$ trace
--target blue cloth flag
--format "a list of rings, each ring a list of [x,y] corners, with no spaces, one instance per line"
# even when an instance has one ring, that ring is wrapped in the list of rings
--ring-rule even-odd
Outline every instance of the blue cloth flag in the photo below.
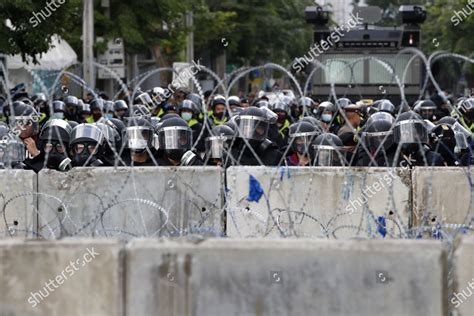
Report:
[[[377,230],[384,238],[386,235],[386,221],[384,216],[379,216],[378,219],[378,226]]]
[[[250,203],[254,201],[258,203],[264,192],[260,184],[256,178],[250,174],[249,179],[249,191],[247,199]]]

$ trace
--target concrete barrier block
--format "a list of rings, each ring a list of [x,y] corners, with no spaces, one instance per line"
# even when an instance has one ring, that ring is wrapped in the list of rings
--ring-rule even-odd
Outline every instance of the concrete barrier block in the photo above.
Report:
[[[424,225],[434,225],[438,223],[448,226],[444,228],[456,228],[456,225],[468,224],[474,217],[474,191],[471,191],[471,183],[474,176],[474,170],[471,169],[470,174],[465,168],[429,168],[415,168],[412,174],[413,190],[413,222],[415,226]]]
[[[40,222],[39,229],[42,236],[113,236],[127,239],[139,236],[175,236],[194,233],[215,236],[223,233],[222,214],[222,199],[223,177],[220,168],[185,168],[145,167],[141,168],[76,168],[66,173],[47,170],[39,172],[39,191],[48,195],[39,197]]]
[[[112,316],[123,315],[123,293],[122,280],[123,266],[122,247],[118,242],[110,240],[67,240],[51,242],[47,241],[24,241],[16,239],[5,239],[0,242],[0,315],[17,316],[43,315],[52,316],[81,316],[85,315],[96,316]]]
[[[374,237],[381,236],[377,233],[379,217],[383,216],[386,222],[386,235],[394,237],[405,236],[410,216],[410,193],[411,183],[409,170],[381,168],[300,168],[232,167],[227,170],[227,234],[232,237],[271,237],[286,236],[336,238],[353,237]],[[261,185],[264,195],[259,202],[248,202],[250,176],[255,177]]]
[[[134,240],[126,246],[126,315],[220,315],[319,315],[336,316],[399,315],[447,316],[446,263],[446,253],[441,243],[436,241],[392,240],[385,241],[284,239],[211,239],[196,244],[182,241],[156,240]]]
[[[450,305],[457,310],[460,316],[470,316],[474,314],[474,236],[473,236],[463,238],[460,245],[455,253],[455,276],[454,289],[452,294],[450,297]]]
[[[0,238],[5,237],[21,236],[34,237],[37,230],[36,226],[37,222],[36,220],[37,216],[36,210],[37,208],[37,198],[36,194],[37,186],[37,176],[33,171],[25,170],[0,170],[0,191],[1,195],[0,222]]]

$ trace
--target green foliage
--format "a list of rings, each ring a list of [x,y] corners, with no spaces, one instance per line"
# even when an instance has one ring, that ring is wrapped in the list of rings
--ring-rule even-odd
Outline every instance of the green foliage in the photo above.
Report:
[[[256,0],[228,1],[219,1],[207,0],[207,9],[199,11],[196,23],[196,51],[203,53],[208,50],[213,56],[225,49],[227,54],[227,58],[230,63],[243,64],[260,64],[267,61],[271,61],[279,63],[288,63],[296,56],[300,56],[307,51],[311,43],[312,27],[306,24],[304,17],[304,8],[308,5],[314,5],[314,1],[307,1],[299,0],[295,1],[273,0],[262,1]],[[228,47],[224,46],[223,38],[228,42]]]
[[[46,8],[46,2],[29,0],[2,0],[0,3],[0,36],[0,52],[7,54],[21,54],[24,60],[28,56],[33,57],[35,63],[36,61],[35,55],[46,52],[49,48],[52,35],[57,34],[66,38],[70,30],[74,28],[74,21],[81,18],[80,0],[68,0],[61,4],[57,1],[57,6],[50,10]],[[50,16],[43,19],[38,13],[44,12],[47,16],[50,12]],[[6,21],[10,20],[12,26],[7,26]],[[33,13],[37,13],[38,20],[34,17]]]

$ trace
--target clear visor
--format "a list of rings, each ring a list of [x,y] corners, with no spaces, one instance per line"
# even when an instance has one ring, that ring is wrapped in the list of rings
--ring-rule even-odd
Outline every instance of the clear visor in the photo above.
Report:
[[[23,143],[19,141],[0,141],[0,162],[7,165],[24,161],[26,158],[26,151],[25,147]]]
[[[455,122],[452,126],[453,131],[458,132],[464,134],[468,139],[471,136],[471,132],[465,128],[465,127],[458,122]]]
[[[153,137],[153,131],[149,128],[142,126],[135,126],[133,127],[127,127],[126,131],[128,142],[128,147],[133,150],[140,150],[148,148],[152,145]]]
[[[391,145],[393,144],[393,132],[391,131],[387,131],[383,132],[365,133],[363,135],[367,145],[369,149],[374,151],[378,149],[384,144],[385,144],[387,148]]]
[[[470,146],[469,139],[461,132],[459,132],[455,131],[454,134],[456,142],[456,147],[458,147],[460,149],[468,149]]]
[[[207,154],[210,159],[222,159],[224,152],[227,147],[227,144],[228,138],[223,136],[217,136],[213,137],[208,137],[205,142],[206,150]]]
[[[394,128],[394,141],[399,144],[417,144],[428,143],[428,133],[423,121],[415,120],[408,120],[402,121],[397,123]]]
[[[238,122],[239,133],[240,137],[247,139],[256,140],[262,140],[262,141],[266,139],[268,134],[269,124],[268,122],[262,120],[261,118],[249,116],[240,116]]]
[[[315,146],[315,166],[344,166],[344,153],[341,148],[329,146]]]
[[[101,143],[103,136],[103,134],[100,128],[94,125],[90,124],[82,124],[77,126],[72,130],[71,135],[71,143],[73,143],[75,139],[80,139],[84,138],[90,141]]]
[[[154,132],[153,137],[152,146],[157,150],[161,149],[160,148],[159,143],[159,138],[157,134],[155,133]]]
[[[308,136],[304,136],[292,137],[291,142],[291,146],[294,151],[300,154],[310,154],[313,147],[312,141],[314,140],[315,135],[306,135]]]
[[[189,128],[181,127],[167,127],[161,129],[158,134],[159,138],[160,149],[168,150],[181,149],[189,150],[192,146],[192,132]]]

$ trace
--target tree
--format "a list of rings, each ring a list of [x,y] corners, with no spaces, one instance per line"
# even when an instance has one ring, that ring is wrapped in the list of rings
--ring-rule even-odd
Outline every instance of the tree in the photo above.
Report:
[[[69,31],[74,28],[75,20],[81,20],[81,0],[68,0],[63,3],[49,4],[41,1],[23,0],[2,0],[0,3],[0,36],[0,52],[4,54],[21,54],[24,61],[29,56],[33,58],[33,62],[37,62],[37,54],[45,53],[50,47],[52,37],[55,33],[64,38],[67,37]]]
[[[240,1],[228,0],[220,1],[212,0],[206,2],[210,12],[220,18],[214,19],[211,23],[203,17],[199,17],[196,26],[196,51],[202,52],[207,49],[214,53],[219,53],[225,48],[228,61],[232,63],[243,64],[259,64],[269,61],[280,63],[289,63],[294,57],[303,55],[308,49],[311,43],[312,27],[306,24],[304,17],[304,8],[308,5],[314,5],[313,1],[298,0],[294,1],[274,0],[244,0]],[[228,43],[228,47],[224,46],[222,41],[224,37]],[[206,25],[211,24],[211,27],[200,27]],[[217,27],[224,23],[225,27]],[[213,28],[212,23],[217,23]]]

